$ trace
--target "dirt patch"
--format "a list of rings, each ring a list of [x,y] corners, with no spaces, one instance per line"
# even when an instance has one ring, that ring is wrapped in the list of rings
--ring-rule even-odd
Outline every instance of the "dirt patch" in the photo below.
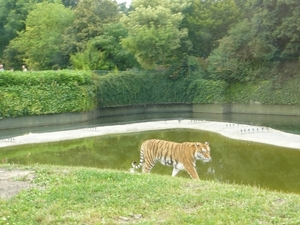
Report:
[[[35,185],[31,182],[34,178],[35,173],[34,171],[24,170],[11,170],[1,169],[0,167],[0,199],[7,199],[19,193],[20,191],[28,189],[34,186]]]

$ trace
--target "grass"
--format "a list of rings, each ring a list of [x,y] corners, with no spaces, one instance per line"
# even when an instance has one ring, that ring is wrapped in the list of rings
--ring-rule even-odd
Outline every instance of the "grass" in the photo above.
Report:
[[[36,176],[34,180],[35,187],[29,190],[24,191],[10,199],[0,200],[0,224],[150,224],[214,224],[300,224],[300,195],[295,194],[275,192],[253,187],[208,181],[196,181],[189,179],[157,175],[131,174],[126,172],[88,168],[48,166],[32,166],[28,167],[7,165],[2,167],[13,169],[28,169],[36,171]]]

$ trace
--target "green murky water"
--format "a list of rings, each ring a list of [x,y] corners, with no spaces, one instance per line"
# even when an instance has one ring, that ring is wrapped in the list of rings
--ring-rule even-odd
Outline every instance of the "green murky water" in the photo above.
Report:
[[[25,164],[45,164],[75,166],[81,166],[116,169],[129,171],[131,165],[131,161],[139,161],[139,147],[143,141],[147,139],[156,138],[179,142],[188,141],[209,142],[211,147],[213,161],[205,164],[199,161],[197,163],[197,168],[200,179],[215,180],[223,182],[254,185],[259,187],[288,192],[294,192],[300,194],[300,151],[279,147],[256,143],[229,139],[215,133],[186,129],[171,129],[173,130],[152,131],[124,134],[119,134],[80,139],[69,141],[2,148],[0,151],[0,158],[3,162]],[[171,176],[172,168],[156,164],[151,172]],[[178,176],[189,178],[185,171],[181,171]]]

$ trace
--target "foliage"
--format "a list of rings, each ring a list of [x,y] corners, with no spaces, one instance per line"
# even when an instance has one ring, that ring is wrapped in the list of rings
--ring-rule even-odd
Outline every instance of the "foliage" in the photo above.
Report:
[[[25,30],[25,21],[27,16],[29,12],[35,8],[36,3],[41,2],[55,3],[59,3],[59,0],[33,0],[27,1],[29,0],[0,0],[0,58],[1,58],[4,50],[8,45],[11,40],[18,36],[18,32]],[[3,61],[9,66],[13,66],[12,60],[8,61]]]
[[[246,19],[240,22],[230,30],[229,35],[222,39],[218,48],[214,50],[209,59],[210,63],[209,67],[210,77],[214,79],[222,79],[231,82],[245,82],[259,78],[269,79],[275,74],[279,74],[274,70],[280,65],[285,64],[287,60],[295,64],[299,59],[299,45],[300,35],[296,28],[300,10],[300,5],[299,1],[263,0],[264,1],[249,0],[241,6],[247,11]],[[287,73],[281,73],[281,76],[287,76]]]
[[[1,88],[0,91],[0,117],[13,117],[29,115],[51,114],[55,113],[78,112],[90,110],[96,108],[95,93],[95,87],[90,73],[83,73],[64,71],[50,72],[9,72],[1,72],[0,83]]]
[[[252,27],[255,31],[259,39],[265,42],[264,45],[268,47],[269,45],[276,49],[273,54],[268,56],[275,60],[298,60],[300,52],[300,45],[299,47],[300,36],[298,30],[298,21],[300,14],[300,2],[296,0],[292,0],[288,1],[280,0],[275,1],[271,0],[265,0],[258,3],[253,2],[255,1],[249,1],[249,6],[255,13],[251,19],[252,23]]]
[[[79,168],[44,166],[28,166],[24,169],[36,171],[34,182],[37,187],[23,192],[9,200],[0,200],[0,217],[5,223],[18,224],[117,224],[125,223],[136,224],[256,224],[260,223],[283,224],[298,224],[300,219],[298,211],[300,198],[297,194],[275,192],[249,186],[208,181],[197,181],[158,175],[137,175],[121,171],[101,170],[90,168]],[[7,169],[20,168],[12,165]]]
[[[99,77],[96,82],[98,91],[97,93],[98,107],[107,107],[122,106],[140,104],[147,102],[147,90],[150,84],[145,83],[145,76],[139,74],[127,72],[125,73],[116,73],[118,74],[111,73],[105,76]]]
[[[14,71],[16,72],[8,71],[1,72],[0,81],[0,87],[14,86],[29,85],[33,86],[36,85],[51,85],[55,84],[60,85],[76,84],[81,85],[89,85],[93,84],[93,80],[90,72],[86,71],[77,71],[61,70],[56,71],[52,71],[30,72],[22,72]]]
[[[87,0],[83,1],[79,1],[74,11],[75,18],[73,22],[67,29],[64,33],[64,43],[62,51],[63,51],[65,55],[70,55],[75,53],[75,52],[84,50],[89,40],[94,38],[103,34],[104,25],[111,23],[115,23],[119,21],[120,15],[117,3],[113,1],[109,0]]]
[[[248,60],[252,57],[250,51],[248,44],[253,38],[253,33],[251,30],[250,23],[245,20],[240,23],[231,30],[229,31],[229,35],[221,40],[219,47],[215,49],[209,58],[209,65],[208,67],[209,77],[215,80],[218,80],[222,79],[231,82],[236,80],[241,81],[245,81],[249,75],[247,70],[251,69],[250,60]]]
[[[200,79],[198,79],[193,81],[190,85],[188,89],[188,95],[193,96],[193,103],[205,103],[203,104],[212,103],[227,103],[228,101],[229,94],[228,93],[228,83],[223,81],[216,81]]]
[[[61,70],[57,71],[31,72],[17,72],[5,71],[0,73],[0,117],[9,117],[58,113],[69,112],[80,112],[97,108],[154,104],[193,103],[211,104],[216,103],[249,103],[258,102],[264,104],[279,104],[300,105],[299,95],[300,95],[299,89],[300,81],[299,77],[285,80],[259,81],[244,83],[229,83],[225,81],[216,81],[203,79],[201,74],[192,73],[187,76],[182,76],[179,69],[177,78],[173,77],[168,73],[156,72],[136,72],[132,71],[124,72],[114,72],[101,76],[91,75],[90,72],[78,71],[70,71]]]
[[[172,80],[176,80],[181,78],[186,77],[190,74],[190,66],[188,62],[188,58],[186,55],[180,62],[176,62],[172,63],[168,69],[167,68],[166,73]]]
[[[186,9],[185,16],[182,26],[187,28],[189,32],[189,39],[192,43],[193,47],[187,52],[191,55],[205,58],[209,56],[212,50],[218,46],[218,41],[227,34],[227,32],[240,18],[240,12],[237,7],[234,0],[225,0],[221,1],[209,0],[204,1],[200,0],[193,0],[191,5],[187,11]]]
[[[296,0],[224,0],[220,1],[212,0],[194,0],[158,1],[134,0],[129,10],[124,3],[118,5],[114,0],[87,0],[83,1],[67,0],[0,0],[0,62],[7,69],[11,67],[18,69],[26,62],[30,68],[42,70],[60,68],[71,68],[71,62],[75,68],[122,70],[129,68],[139,68],[136,59],[146,70],[157,68],[168,71],[174,79],[187,76],[197,70],[202,78],[232,82],[245,82],[262,79],[271,79],[275,76],[284,78],[293,77],[298,74],[284,69],[288,63],[295,64],[299,63],[300,47],[300,37],[298,26],[298,19],[300,15],[300,3]],[[119,24],[121,16],[123,27]],[[187,58],[189,66],[185,66]],[[189,59],[193,59],[193,67]],[[187,69],[187,75],[182,74]]]
[[[230,92],[230,102],[235,103],[253,103],[253,102],[265,104],[278,105],[300,105],[300,98],[299,100],[300,93],[299,88],[300,83],[300,79],[298,78],[296,79],[289,79],[284,82],[279,82],[276,80],[272,81],[250,82],[247,85],[238,83],[231,85],[229,92]]]
[[[186,55],[182,57],[181,61],[177,61],[173,62],[165,72],[172,80],[175,80],[186,77],[187,78],[192,76],[194,80],[195,79],[202,78],[206,78],[206,64],[205,59]]]
[[[185,79],[173,80],[169,78],[169,76],[159,72],[147,73],[143,73],[125,72],[127,73],[110,74],[101,77],[97,79],[98,93],[97,98],[99,102],[99,106],[102,107],[127,106],[132,105],[157,104],[187,103],[190,103],[192,100],[188,94],[187,89],[192,79]]]
[[[122,44],[124,47],[135,55],[139,63],[146,69],[152,69],[161,64],[164,67],[174,60],[174,54],[180,47],[181,40],[187,36],[187,30],[179,28],[183,18],[182,12],[188,5],[188,0],[183,0],[175,2],[169,1],[161,1],[157,0],[153,1],[138,0],[133,2],[133,10],[128,13],[128,15],[123,17],[122,21],[128,30],[128,36],[122,40]]]
[[[77,52],[76,54],[71,56],[71,61],[75,69],[103,70],[112,70],[117,68],[119,70],[126,70],[127,68],[131,68],[136,65],[137,68],[138,64],[135,59],[134,56],[127,51],[123,49],[120,43],[120,39],[127,36],[127,31],[120,23],[116,24],[109,24],[104,26],[104,30],[103,35],[95,37],[88,42],[85,50],[81,52]]]
[[[113,73],[99,77],[96,81],[98,89],[97,98],[99,107],[108,107],[153,104],[191,103],[201,103],[205,104],[220,103],[249,103],[258,102],[264,104],[279,104],[300,105],[299,94],[300,79],[296,77],[292,79],[288,79],[284,81],[276,80],[251,82],[245,83],[230,83],[218,80],[217,81],[202,79],[200,74],[192,73],[188,76],[179,77],[175,79],[168,73],[155,72],[151,73],[127,72],[121,73]]]
[[[2,57],[2,55],[5,48],[8,44],[10,39],[13,38],[10,36],[12,36],[11,32],[8,32],[5,28],[6,25],[7,27],[8,20],[8,16],[10,12],[10,11],[14,4],[14,0],[9,0],[11,1],[5,0],[0,0],[0,60]]]
[[[73,14],[71,10],[66,8],[61,4],[55,3],[42,2],[37,4],[36,5],[34,10],[30,11],[26,20],[26,27],[25,31],[21,32],[18,37],[11,42],[8,48],[7,53],[10,51],[14,51],[18,52],[18,57],[24,61],[31,69],[50,69],[54,66],[59,67],[64,67],[67,63],[65,57],[61,54],[62,38],[62,34],[68,25],[69,26],[72,22],[73,18]],[[7,57],[9,61],[9,54]]]
[[[77,0],[62,0],[62,4],[67,8],[69,7],[73,9],[74,8],[76,7],[79,1]]]

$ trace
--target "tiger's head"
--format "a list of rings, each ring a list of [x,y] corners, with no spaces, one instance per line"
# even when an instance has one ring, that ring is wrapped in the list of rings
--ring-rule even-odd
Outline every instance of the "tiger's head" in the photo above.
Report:
[[[196,148],[195,155],[196,160],[200,160],[204,162],[208,162],[211,161],[210,150],[209,143],[207,142],[203,143],[205,144],[201,143],[195,143]]]

